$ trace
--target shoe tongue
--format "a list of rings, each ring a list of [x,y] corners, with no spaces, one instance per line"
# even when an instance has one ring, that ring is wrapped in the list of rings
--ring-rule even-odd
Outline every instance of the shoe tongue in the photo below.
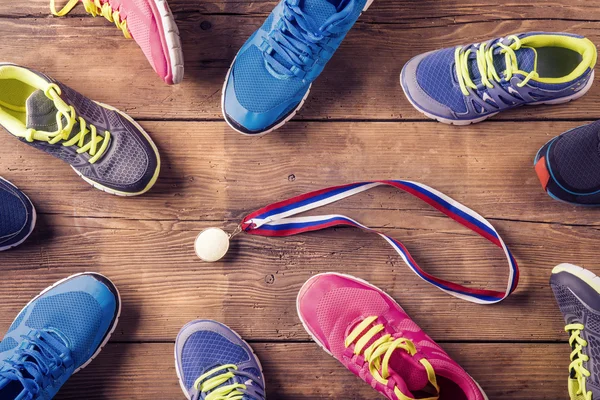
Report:
[[[402,349],[396,349],[390,360],[389,369],[392,376],[396,375],[404,381],[407,387],[413,394],[416,392],[422,391],[429,385],[429,381],[426,368],[413,356],[412,356]]]
[[[412,392],[429,392],[429,379],[425,367],[420,363],[416,357],[411,355],[402,348],[397,348],[393,352],[388,365],[390,374],[390,378],[399,383],[403,381],[408,390]],[[374,336],[364,346],[365,350],[383,336],[385,335],[385,332],[380,332]],[[358,320],[355,325],[351,325],[348,330],[349,333],[358,325]]]
[[[27,123],[26,128],[41,131],[54,133],[59,130],[56,119],[56,115],[58,111],[54,103],[54,101],[47,97],[42,90],[37,90],[27,99],[26,104]]]
[[[522,47],[515,51],[517,62],[516,69],[528,73],[535,70],[536,61],[537,57],[537,53],[534,48],[526,47]],[[481,81],[481,75],[477,63],[476,55],[473,51],[469,57],[469,61],[468,61],[470,76],[475,84],[479,84]],[[497,73],[501,78],[506,68],[506,63],[505,54],[501,53],[502,48],[497,47],[494,53],[494,66]]]
[[[321,27],[330,17],[337,13],[337,9],[333,4],[326,0],[287,0],[292,4],[298,5],[304,13],[309,21],[317,28]],[[284,66],[283,69],[277,65],[271,66],[279,73],[284,74],[292,66],[280,55],[274,52],[273,57]]]
[[[0,377],[0,398],[5,399],[24,400],[29,398],[29,393],[24,388],[20,381]]]
[[[30,95],[26,102],[26,113],[27,117],[26,128],[44,132],[54,133],[58,132],[59,128],[56,118],[58,111],[53,100],[47,97],[42,90],[38,90]],[[79,120],[77,120],[71,131],[71,136],[65,140],[69,140],[72,135],[77,134],[80,130]],[[88,143],[91,139],[91,135],[88,135],[85,139],[84,145]],[[63,127],[67,125],[67,121],[65,117],[62,118]]]

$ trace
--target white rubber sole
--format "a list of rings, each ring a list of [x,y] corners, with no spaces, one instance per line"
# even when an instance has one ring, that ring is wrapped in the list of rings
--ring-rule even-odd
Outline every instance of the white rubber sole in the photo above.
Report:
[[[10,182],[0,177],[0,180],[8,184],[21,193],[25,196],[32,206],[32,222],[31,227],[29,231],[25,237],[20,241],[14,244],[4,247],[0,247],[0,252],[8,250],[16,247],[20,245],[26,241],[32,233],[35,228],[37,221],[37,213],[35,207],[27,195],[21,191],[14,185]]]
[[[183,80],[184,72],[184,59],[180,35],[175,19],[166,0],[153,0],[159,11],[167,45],[169,58],[170,61],[173,84],[178,84]]]
[[[135,120],[125,113],[109,105],[95,101],[100,106],[119,113],[119,114],[125,118],[141,132],[150,144],[157,158],[157,166],[151,181],[144,190],[134,193],[122,192],[111,189],[92,180],[82,175],[79,171],[72,167],[79,177],[95,188],[110,194],[125,197],[131,197],[138,196],[147,192],[153,187],[157,180],[160,173],[161,163],[160,155],[154,142],[148,134]]]
[[[228,329],[248,347],[257,361],[261,374],[261,378],[264,386],[265,384],[265,379],[262,365],[258,357],[251,346],[240,336],[237,332],[221,322],[217,322],[222,325]],[[175,369],[179,382],[181,388],[184,394],[188,400],[191,400],[191,398],[181,376],[177,360],[177,345],[174,346]],[[266,398],[266,389],[265,391],[265,400]]]
[[[232,69],[235,62],[235,57],[229,69],[223,86],[221,99],[222,111],[225,120],[228,125],[235,131],[245,136],[258,137],[265,135],[278,129],[284,125],[292,119],[298,112],[303,106],[310,92],[312,86],[312,82],[306,93],[297,107],[283,120],[279,123],[265,131],[253,134],[254,133],[248,133],[241,131],[235,127],[231,124],[226,116],[225,107],[225,95],[229,77]],[[368,0],[363,9],[361,15],[373,4],[374,0]]]
[[[481,122],[498,114],[497,112],[478,118],[467,120],[455,120],[443,118],[432,114],[422,109],[416,104],[413,101],[407,93],[402,82],[402,75],[400,75],[400,82],[406,97],[413,107],[418,111],[429,118],[445,124],[459,126],[465,126]],[[593,85],[595,73],[595,71],[593,71],[585,87],[578,92],[570,96],[557,99],[532,103],[526,103],[527,106],[544,105],[555,105],[567,103],[578,99],[587,93]]]
[[[323,273],[315,275],[310,278],[304,283],[299,292],[297,298],[296,303],[297,313],[302,324],[306,332],[310,335],[313,340],[321,349],[334,358],[333,354],[328,350],[325,347],[312,333],[304,320],[300,311],[300,295],[303,290],[301,290],[313,280],[321,276],[326,275],[335,275],[353,280],[358,281],[386,296],[389,300],[398,306],[404,312],[403,308],[388,294],[384,291],[379,288],[360,278],[346,274],[336,273]],[[478,387],[480,391],[483,395],[485,400],[489,400],[487,396],[479,384],[471,377],[473,381]]]
[[[119,306],[115,320],[111,328],[105,338],[96,351],[89,360],[73,372],[74,374],[80,371],[89,365],[99,354],[108,342],[110,338],[116,329],[120,317],[122,305],[121,297],[118,288],[114,285],[115,289],[117,292],[118,302]],[[103,275],[95,272],[85,272],[81,273],[75,274],[58,281],[41,292],[31,300],[27,303],[23,310],[28,307],[36,300],[49,291],[70,279],[83,275],[89,274],[93,274],[101,276],[110,281],[110,279]],[[20,314],[19,312],[15,318],[11,324],[11,325],[16,321]]]

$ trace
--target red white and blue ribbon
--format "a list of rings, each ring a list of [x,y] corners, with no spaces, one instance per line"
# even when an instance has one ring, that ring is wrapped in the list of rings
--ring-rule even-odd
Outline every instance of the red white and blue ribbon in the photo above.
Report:
[[[461,299],[480,304],[491,304],[499,302],[507,297],[516,289],[519,278],[518,265],[507,246],[493,226],[482,216],[460,203],[428,186],[416,182],[396,180],[386,180],[384,181],[363,182],[329,188],[308,193],[267,206],[246,216],[241,223],[241,229],[249,234],[276,237],[290,236],[306,232],[315,231],[335,226],[352,226],[376,233],[386,240],[398,253],[404,261],[419,277],[437,287],[443,291]],[[327,205],[376,187],[385,185],[398,188],[422,200],[456,221],[485,238],[503,250],[509,265],[508,283],[505,292],[469,288],[455,283],[438,278],[424,271],[416,262],[402,243],[386,235],[343,215],[329,215],[294,217],[294,215]]]

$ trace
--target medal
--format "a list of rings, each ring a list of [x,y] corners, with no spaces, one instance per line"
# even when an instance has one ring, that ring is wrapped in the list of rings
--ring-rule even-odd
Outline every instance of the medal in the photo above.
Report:
[[[264,207],[246,216],[233,234],[229,235],[219,228],[208,228],[196,238],[196,252],[200,258],[206,261],[217,261],[225,255],[229,247],[230,238],[240,232],[255,235],[274,237],[292,236],[300,233],[320,230],[335,226],[348,226],[355,227],[378,234],[392,246],[411,270],[422,279],[443,291],[458,298],[480,304],[490,304],[500,302],[511,294],[518,286],[519,274],[517,262],[496,230],[485,218],[460,203],[428,186],[416,182],[396,180],[362,182],[328,188],[308,193]],[[508,282],[504,291],[483,290],[470,288],[438,278],[424,271],[416,262],[402,243],[382,233],[368,227],[344,215],[329,215],[294,217],[297,214],[327,205],[379,186],[391,186],[404,191],[427,203],[452,219],[486,239],[496,246],[502,249],[505,254],[509,268]]]

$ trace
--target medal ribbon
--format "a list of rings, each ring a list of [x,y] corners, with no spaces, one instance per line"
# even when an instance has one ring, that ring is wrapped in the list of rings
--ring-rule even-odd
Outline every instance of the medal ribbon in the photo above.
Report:
[[[443,291],[461,299],[480,304],[493,304],[501,301],[510,295],[518,286],[519,272],[517,263],[502,239],[493,226],[483,217],[460,203],[428,186],[416,182],[397,180],[380,181],[363,182],[328,188],[308,193],[264,207],[246,216],[241,223],[241,229],[249,234],[274,237],[290,236],[306,232],[315,231],[335,226],[352,226],[376,233],[386,240],[398,253],[409,267],[421,278]],[[485,238],[503,250],[509,265],[508,283],[505,292],[469,288],[455,283],[438,278],[424,271],[416,262],[402,243],[386,235],[343,215],[328,215],[297,217],[292,216],[332,203],[379,186],[392,186],[402,190],[422,200],[454,220]]]

